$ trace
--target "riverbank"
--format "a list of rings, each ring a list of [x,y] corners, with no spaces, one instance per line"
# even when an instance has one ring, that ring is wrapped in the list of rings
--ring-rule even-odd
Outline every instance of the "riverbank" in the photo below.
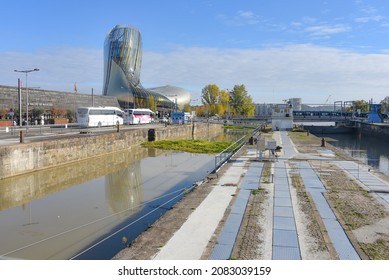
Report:
[[[354,160],[340,150],[328,144],[321,148],[321,139],[305,133],[290,133],[289,135],[298,153],[292,158],[287,160],[289,181],[294,215],[297,228],[302,259],[339,259],[337,252],[315,204],[302,179],[298,171],[300,162],[308,162],[319,177],[326,189],[325,198],[354,248],[361,259],[389,259],[389,228],[387,224],[389,215],[387,203],[374,192],[366,190],[362,183],[350,175],[349,171],[342,169],[336,162],[341,161],[350,161]],[[271,259],[272,243],[272,233],[274,197],[274,183],[271,178],[274,173],[274,161],[266,162],[261,175],[258,175],[259,182],[257,191],[253,191],[250,197],[231,257],[233,259]],[[212,187],[224,174],[233,161],[223,166],[217,176],[207,178],[190,193],[163,216],[145,232],[135,239],[133,243],[116,255],[113,259],[153,259],[160,250],[182,226],[211,191]],[[225,209],[224,216],[215,230],[202,254],[201,259],[208,259],[216,243],[234,201],[232,198],[230,205]],[[246,145],[235,158],[246,158],[248,164],[256,157],[247,159],[248,155],[255,146]],[[378,177],[388,184],[389,180],[387,176],[373,172]],[[276,140],[281,143],[277,132],[266,136]]]
[[[220,168],[217,174],[211,174],[201,182],[190,192],[186,194],[184,198],[177,203],[168,211],[130,244],[115,256],[113,259],[121,259],[148,260],[153,259],[160,250],[182,226],[211,192],[217,178],[223,176],[231,163],[227,163]],[[244,154],[247,148],[245,148],[238,151],[236,155],[231,159],[233,160],[240,155]],[[218,226],[216,232],[220,232],[223,223],[218,222]],[[207,259],[210,252],[209,250],[201,259]],[[226,211],[222,220],[224,220],[227,216]],[[213,248],[211,243],[210,243],[209,249]]]
[[[383,200],[378,194],[375,189],[367,184],[362,180],[363,172],[372,179],[376,178],[389,188],[389,177],[380,172],[360,163],[340,149],[326,143],[326,147],[319,147],[320,138],[314,137],[307,137],[303,134],[290,134],[293,142],[300,154],[300,158],[308,158],[316,155],[316,159],[309,160],[310,164],[314,167],[316,173],[327,190],[325,197],[350,240],[362,259],[389,259],[389,228],[386,226],[389,220],[388,201]],[[355,166],[352,170],[344,169],[340,163],[349,163]],[[355,170],[357,177],[353,176]],[[375,238],[367,238],[370,237],[375,236]]]
[[[76,162],[131,149],[136,149],[141,144],[148,141],[151,133],[153,134],[153,138],[157,140],[190,138],[192,137],[215,136],[223,132],[223,128],[221,124],[204,123],[194,123],[196,124],[163,126],[154,127],[146,126],[135,129],[122,129],[116,132],[104,133],[86,133],[63,137],[35,142],[29,142],[10,145],[0,146],[0,164],[2,167],[0,170],[0,179],[28,173]]]

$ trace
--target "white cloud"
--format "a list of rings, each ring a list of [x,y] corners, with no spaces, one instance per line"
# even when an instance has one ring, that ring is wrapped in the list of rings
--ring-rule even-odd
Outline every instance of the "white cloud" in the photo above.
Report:
[[[103,55],[102,50],[78,49],[57,49],[53,50],[41,50],[34,53],[24,53],[10,52],[0,53],[2,60],[2,67],[0,67],[0,84],[5,85],[17,85],[17,78],[21,78],[24,83],[25,75],[21,73],[15,73],[13,69],[21,70],[39,68],[41,71],[29,74],[28,78],[29,86],[55,90],[72,91],[75,81],[79,92],[91,92],[91,87],[96,87],[96,92],[101,93],[101,84],[103,77]]]
[[[218,15],[217,18],[223,22],[225,24],[229,26],[240,26],[251,25],[255,25],[260,23],[260,17],[251,11],[247,11],[239,10],[234,17],[230,17],[223,14]]]
[[[259,23],[260,22],[257,15],[250,11],[238,11],[238,13],[237,20],[243,23],[244,24],[254,25]]]
[[[316,22],[316,18],[306,16],[302,18],[302,22],[304,22],[306,24],[310,24]]]
[[[291,45],[286,47],[244,50],[232,49],[228,50],[193,48],[180,49],[166,54],[145,52],[142,74],[142,81],[154,84],[166,84],[197,85],[197,95],[203,87],[211,82],[217,84],[222,88],[231,88],[236,84],[245,84],[250,93],[256,102],[274,102],[293,97],[302,97],[305,102],[321,102],[330,94],[344,101],[359,99],[368,99],[372,98],[379,101],[389,94],[389,54],[376,54],[366,55],[329,48],[325,48],[312,45]]]
[[[343,24],[337,24],[333,25],[325,24],[324,25],[320,25],[312,26],[306,28],[305,31],[309,33],[310,36],[317,37],[326,37],[337,34],[347,32],[351,30],[351,27],[347,25]]]
[[[383,20],[384,18],[384,17],[377,15],[373,15],[375,16],[369,16],[356,18],[355,21],[356,22],[363,23],[367,23],[372,21],[379,22]]]
[[[241,18],[252,19],[256,17],[254,13],[250,11],[238,11],[238,14]]]
[[[198,98],[203,87],[208,84],[213,83],[224,89],[229,89],[238,84],[244,84],[255,102],[280,102],[284,99],[294,97],[301,97],[305,103],[318,103],[323,102],[329,94],[343,101],[362,99],[368,100],[372,98],[378,102],[389,95],[389,54],[384,52],[380,54],[362,54],[350,51],[328,48],[312,45],[289,45],[282,47],[269,47],[258,49],[179,48],[166,53],[145,51],[143,55],[141,78],[143,86],[174,85],[183,87],[195,94],[192,98]],[[90,93],[92,86],[96,94],[101,93],[103,82],[103,61],[102,50],[72,49],[64,49],[52,51],[42,51],[31,54],[10,52],[0,54],[2,58],[2,67],[0,67],[0,85],[15,85],[18,77],[24,80],[24,76],[14,73],[13,69],[41,68],[40,72],[32,73],[29,77],[29,86],[39,86],[44,89],[72,91],[74,82],[77,82],[78,92]]]
[[[385,17],[381,15],[380,14],[378,10],[373,6],[364,4],[362,1],[357,1],[356,4],[359,9],[359,11],[362,15],[361,17],[357,17],[354,21],[360,23],[379,22],[381,22],[385,20]]]

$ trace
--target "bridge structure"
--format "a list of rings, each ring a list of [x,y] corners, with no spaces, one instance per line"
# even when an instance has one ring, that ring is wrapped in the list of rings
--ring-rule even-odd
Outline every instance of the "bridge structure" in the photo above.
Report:
[[[303,110],[301,111],[293,111],[293,116],[285,115],[285,117],[292,117],[294,122],[340,122],[354,120],[366,120],[369,114],[365,113],[357,114],[352,112],[330,111],[307,111]],[[234,121],[250,121],[248,120],[257,121],[264,121],[271,122],[272,118],[272,115],[259,115],[261,116],[256,116],[249,118],[233,118]]]
[[[360,114],[352,112],[332,111],[293,111],[293,118],[294,122],[298,121],[313,122],[338,122],[354,120],[363,120],[367,119],[368,115],[368,113],[360,113]]]

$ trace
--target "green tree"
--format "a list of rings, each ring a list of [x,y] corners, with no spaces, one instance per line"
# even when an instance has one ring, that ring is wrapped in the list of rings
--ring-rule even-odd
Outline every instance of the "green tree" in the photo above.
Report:
[[[70,123],[76,122],[76,112],[72,109],[68,109],[67,108],[66,113],[65,117],[69,120]]]
[[[2,108],[1,110],[0,108],[0,116],[1,118],[5,118],[7,115],[9,111],[10,110]]]
[[[219,103],[218,110],[219,108],[218,114],[221,115],[225,115],[225,117],[228,113],[228,108],[230,101],[230,95],[228,91],[226,90],[221,90],[219,94]]]
[[[196,116],[203,117],[205,116],[205,110],[204,106],[198,106],[195,108],[196,114]]]
[[[216,112],[216,105],[219,101],[219,98],[220,90],[218,86],[214,84],[209,84],[202,89],[202,94],[201,96],[202,102],[205,106],[209,108],[209,113],[210,115],[214,115]]]
[[[355,111],[360,110],[362,112],[368,112],[369,110],[369,103],[367,101],[363,100],[357,100],[353,102],[354,106],[354,109]]]
[[[248,117],[253,115],[255,110],[251,96],[250,96],[245,88],[246,87],[242,84],[243,85],[235,85],[233,89],[230,93],[230,102],[233,112],[237,115]]]
[[[381,106],[381,113],[385,113],[389,112],[389,96],[386,97],[380,102]]]
[[[188,103],[184,105],[183,111],[185,112],[189,112],[190,114],[191,110],[192,112],[190,104]]]
[[[34,107],[32,110],[32,114],[33,118],[40,118],[44,113],[44,109],[39,107]]]

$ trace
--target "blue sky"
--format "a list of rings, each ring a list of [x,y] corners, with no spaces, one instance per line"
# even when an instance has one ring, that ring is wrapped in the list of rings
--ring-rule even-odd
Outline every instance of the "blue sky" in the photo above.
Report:
[[[143,43],[143,57],[141,75],[141,82],[146,87],[160,86],[168,84],[186,88],[199,103],[202,87],[213,82],[223,89],[229,89],[238,84],[244,84],[256,103],[276,103],[288,98],[301,97],[304,103],[318,104],[361,99],[379,102],[389,94],[389,0],[271,0],[243,0],[239,1],[221,0],[185,0],[100,1],[67,1],[21,0],[17,1],[2,1],[0,23],[0,85],[16,85],[19,77],[24,80],[24,76],[12,71],[37,68],[41,71],[29,74],[29,86],[71,92],[76,81],[79,92],[101,94],[103,75],[103,45],[106,34],[117,24],[133,25],[141,31]]]

